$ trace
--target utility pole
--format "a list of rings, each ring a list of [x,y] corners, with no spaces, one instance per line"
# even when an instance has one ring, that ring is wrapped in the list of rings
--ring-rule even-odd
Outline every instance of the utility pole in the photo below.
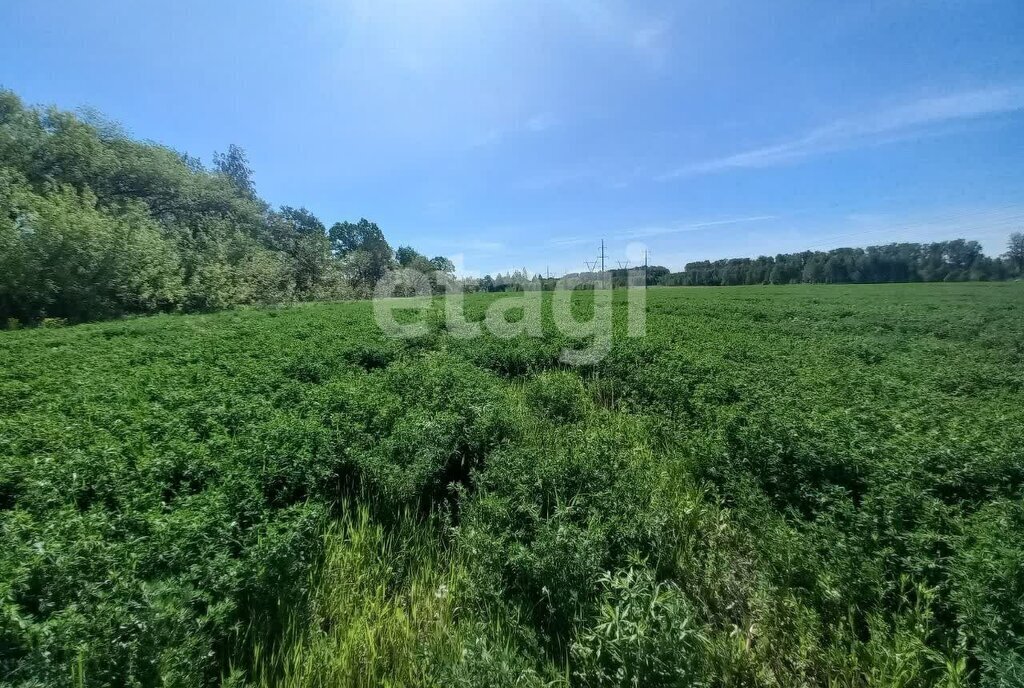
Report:
[[[648,251],[645,247],[644,252],[644,285],[646,289],[648,281]]]
[[[604,273],[605,271],[605,244],[603,238],[601,241],[601,254],[600,254],[601,272]]]

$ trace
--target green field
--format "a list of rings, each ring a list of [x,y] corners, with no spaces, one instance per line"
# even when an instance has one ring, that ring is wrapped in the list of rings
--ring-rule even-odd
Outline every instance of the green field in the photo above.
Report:
[[[617,337],[608,357],[582,369],[558,363],[567,341],[545,318],[546,337],[461,339],[445,330],[438,301],[427,337],[399,341],[382,335],[368,301],[151,317],[69,327],[0,332],[0,683],[19,686],[404,685],[1012,686],[1024,680],[1024,283],[650,289],[645,339]],[[472,321],[500,294],[477,294],[465,300]],[[616,326],[624,327],[625,307],[616,291]]]

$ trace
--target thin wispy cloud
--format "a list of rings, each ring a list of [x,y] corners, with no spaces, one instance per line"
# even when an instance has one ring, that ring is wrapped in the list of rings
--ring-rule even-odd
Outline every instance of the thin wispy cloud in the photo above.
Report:
[[[491,241],[474,239],[465,243],[466,248],[472,251],[479,253],[493,254],[503,252],[506,248],[506,243],[499,241]]]
[[[548,112],[542,112],[533,115],[521,121],[513,123],[506,127],[500,128],[496,127],[480,133],[470,138],[470,147],[484,147],[498,144],[507,138],[517,135],[534,135],[541,134],[558,126],[561,122],[556,116]]]
[[[936,134],[938,127],[1024,110],[1024,86],[1008,86],[967,91],[936,97],[924,98],[856,118],[842,119],[814,129],[791,140],[722,157],[685,165],[657,177],[658,181],[727,171],[733,169],[767,168],[824,154],[868,146],[915,139]]]
[[[646,58],[650,64],[659,67],[663,64],[671,46],[669,39],[671,24],[668,20],[660,19],[651,22],[637,28],[632,32],[631,39],[632,46],[635,51]]]
[[[859,247],[904,242],[928,242],[961,239],[980,241],[987,255],[999,255],[1005,248],[1007,237],[1024,224],[1024,203],[1009,202],[1001,205],[959,206],[940,207],[924,211],[863,210],[824,220],[820,216],[785,213],[786,229],[773,227],[770,232],[742,232],[731,238],[726,249],[717,243],[667,242],[657,254],[658,263],[680,270],[687,262],[738,257],[749,257],[814,250],[824,251],[842,247]]]
[[[687,232],[698,231],[716,227],[766,221],[777,219],[776,215],[760,215],[721,219],[665,225],[634,228],[619,234],[619,238],[627,239],[632,238],[640,238]]]
[[[454,238],[437,242],[433,248],[442,252],[456,250],[463,254],[471,254],[476,257],[480,257],[506,253],[509,247],[504,241],[473,238]]]
[[[527,119],[523,127],[526,131],[533,132],[542,132],[552,128],[558,124],[558,119],[549,113],[539,113]]]
[[[634,30],[631,37],[633,45],[637,50],[647,51],[659,49],[662,44],[666,39],[670,26],[669,22],[665,20],[660,20],[640,27]]]
[[[549,239],[546,243],[548,246],[564,247],[576,246],[586,244],[593,243],[594,239],[593,237],[564,237],[560,238]]]
[[[557,188],[567,185],[596,179],[599,173],[595,168],[575,167],[566,169],[558,169],[536,174],[515,183],[515,188],[532,191],[536,191]]]
[[[585,164],[542,172],[520,180],[513,185],[515,188],[530,191],[540,191],[556,189],[577,184],[588,184],[610,190],[624,189],[638,179],[647,179],[649,175],[641,165],[629,166],[621,163],[616,167],[603,162],[589,161]]]
[[[806,243],[805,249],[822,250],[839,246],[910,241],[937,241],[961,238],[981,241],[994,255],[1000,252],[1009,234],[1024,225],[1024,203],[1008,203],[995,206],[949,207],[928,211],[904,213],[878,212],[865,212],[851,213],[834,223],[842,232],[817,237],[813,243]]]
[[[671,45],[670,37],[671,21],[667,16],[647,15],[637,10],[643,5],[627,3],[620,0],[607,0],[600,2],[589,0],[561,0],[560,5],[570,12],[586,32],[609,44],[621,46],[634,55],[659,67]]]

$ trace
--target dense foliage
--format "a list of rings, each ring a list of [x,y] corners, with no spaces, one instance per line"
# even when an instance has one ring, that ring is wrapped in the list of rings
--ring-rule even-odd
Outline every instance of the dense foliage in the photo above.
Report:
[[[174,686],[250,685],[1015,686],[1024,681],[1024,284],[654,289],[648,293],[648,337],[616,339],[607,358],[585,369],[560,366],[561,348],[577,344],[557,332],[546,311],[543,338],[458,338],[432,313],[426,337],[387,340],[373,322],[371,303],[312,304],[0,333],[0,680],[13,685]],[[467,296],[468,318],[478,321],[495,296]],[[81,192],[61,191],[61,204],[89,206]],[[615,327],[624,328],[627,310],[616,294]],[[585,311],[594,292],[579,292],[577,306]]]
[[[242,304],[353,297],[368,294],[384,271],[395,264],[395,255],[378,227],[369,221],[335,223],[329,230],[308,210],[285,207],[275,210],[257,196],[244,152],[235,146],[215,156],[210,170],[198,160],[153,143],[133,140],[117,127],[90,113],[77,115],[52,109],[26,108],[12,92],[0,90],[0,323],[31,323],[52,317],[76,322],[134,313],[213,310]],[[436,257],[431,267],[451,272],[451,263]]]
[[[831,284],[954,281],[992,281],[1024,276],[1024,235],[1016,233],[1011,236],[1008,252],[1001,259],[984,256],[979,242],[960,239],[927,244],[899,243],[861,248],[840,248],[825,252],[815,251],[750,258],[739,258],[687,263],[683,272],[667,275],[658,282],[665,285],[713,285],[720,286],[766,284],[824,283]]]

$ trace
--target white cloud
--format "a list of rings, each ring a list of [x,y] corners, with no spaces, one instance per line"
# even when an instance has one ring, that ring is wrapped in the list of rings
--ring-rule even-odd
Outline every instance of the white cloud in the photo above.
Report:
[[[503,128],[493,128],[481,134],[471,138],[470,143],[471,147],[481,147],[499,144],[506,138],[518,134],[540,134],[560,124],[560,120],[552,114],[545,112],[533,115],[520,122],[513,123]]]
[[[578,167],[551,171],[535,175],[522,180],[515,184],[516,188],[533,191],[551,189],[595,178],[599,175],[595,168]]]
[[[477,257],[481,257],[506,252],[507,246],[504,241],[473,238],[451,238],[435,242],[428,247],[430,251],[440,252],[446,255],[454,251],[458,251],[462,254],[472,254]]]
[[[554,116],[549,113],[540,113],[528,118],[523,127],[526,131],[533,132],[543,132],[557,125],[558,121]]]
[[[766,221],[777,219],[776,215],[760,215],[697,221],[677,222],[639,227],[610,232],[608,234],[613,240],[626,240],[647,238],[657,236],[704,230],[716,227]],[[592,245],[600,240],[600,234],[595,234],[588,236],[570,236],[550,238],[545,242],[550,247],[565,248],[584,245]],[[628,256],[630,260],[634,260],[633,256]],[[635,245],[643,247],[643,243]]]
[[[594,237],[563,237],[550,239],[546,243],[551,246],[557,246],[562,247],[575,246],[592,243],[594,242]]]
[[[633,44],[637,49],[646,51],[651,50],[658,49],[661,45],[669,29],[670,24],[666,21],[657,21],[639,28],[634,31],[632,37]]]
[[[938,97],[923,98],[906,104],[881,110],[856,118],[839,120],[817,128],[791,140],[730,155],[686,165],[659,176],[658,181],[745,168],[766,168],[818,155],[861,147],[919,138],[937,133],[935,127],[993,115],[1003,114],[1024,109],[1024,87],[1011,86],[960,92]]]
[[[751,216],[682,223],[676,223],[635,228],[624,231],[619,236],[623,238],[638,238],[704,230],[713,227],[765,221],[777,219],[776,215]]]
[[[467,248],[475,252],[491,254],[501,252],[505,250],[506,246],[503,242],[498,241],[472,240],[465,244]]]
[[[561,4],[578,22],[585,32],[607,43],[620,46],[640,58],[647,59],[660,66],[669,47],[670,21],[664,17],[644,16],[636,10],[643,4],[628,3],[617,0],[561,0]]]
[[[634,30],[631,37],[632,46],[639,54],[645,56],[652,63],[658,66],[663,64],[670,48],[669,40],[671,24],[668,20],[655,20]]]
[[[991,256],[1000,254],[1010,233],[1020,228],[1024,222],[1024,204],[1010,203],[1004,205],[981,207],[948,207],[935,210],[906,213],[866,212],[851,213],[832,225],[842,229],[840,233],[818,236],[813,243],[806,244],[803,249],[822,250],[843,246],[861,246],[882,243],[905,242],[929,242],[961,238],[980,241]]]
[[[612,165],[605,162],[590,162],[561,169],[555,169],[527,177],[515,183],[514,188],[532,191],[548,190],[576,184],[587,183],[610,190],[619,190],[627,187],[642,175],[645,180],[644,168],[639,165],[629,168],[622,164]]]

